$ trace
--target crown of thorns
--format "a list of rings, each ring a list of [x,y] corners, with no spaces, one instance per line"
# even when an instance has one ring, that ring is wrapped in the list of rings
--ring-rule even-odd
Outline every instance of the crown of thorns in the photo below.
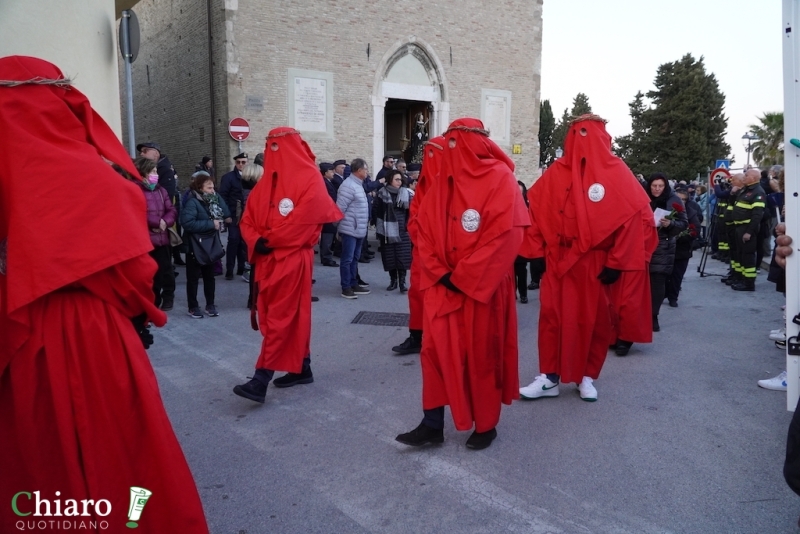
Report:
[[[589,114],[584,114],[577,117],[572,118],[571,123],[570,121],[570,126],[575,124],[575,123],[589,120],[601,122],[606,125],[608,121],[604,119],[598,115],[591,113],[587,113]]]
[[[461,131],[473,133],[477,133],[486,137],[489,137],[489,131],[485,129],[468,127],[459,125],[460,126],[454,126],[450,128],[446,131],[444,136],[453,131]]]
[[[272,139],[281,137],[289,135],[300,134],[300,132],[294,129],[293,129],[282,132],[268,135],[267,139]]]
[[[39,77],[35,77],[27,80],[0,80],[0,87],[14,87],[24,85],[53,85],[67,89],[69,89],[73,83],[72,79],[67,78],[51,79]]]
[[[443,150],[443,147],[437,143],[430,141],[428,141],[424,144],[427,145],[425,146],[430,145],[439,149],[439,150]]]

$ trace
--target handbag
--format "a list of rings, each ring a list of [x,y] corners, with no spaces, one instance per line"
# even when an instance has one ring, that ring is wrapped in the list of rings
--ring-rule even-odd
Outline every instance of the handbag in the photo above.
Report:
[[[219,260],[225,255],[225,251],[222,245],[219,231],[213,230],[214,231],[203,233],[194,233],[190,234],[192,243],[192,249],[197,262],[201,265],[209,265]]]
[[[169,234],[169,243],[171,247],[177,247],[183,244],[183,240],[182,239],[174,228],[170,226],[167,230]]]

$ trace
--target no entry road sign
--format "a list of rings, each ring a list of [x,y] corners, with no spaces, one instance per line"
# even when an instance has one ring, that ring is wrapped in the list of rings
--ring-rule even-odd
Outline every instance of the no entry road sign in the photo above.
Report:
[[[248,122],[243,118],[238,117],[233,119],[229,123],[229,133],[233,139],[238,141],[242,141],[248,138],[250,131],[250,126]]]

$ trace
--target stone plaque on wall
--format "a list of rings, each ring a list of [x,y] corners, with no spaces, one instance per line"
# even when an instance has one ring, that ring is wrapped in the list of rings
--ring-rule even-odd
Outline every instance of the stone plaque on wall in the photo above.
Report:
[[[289,69],[288,116],[291,125],[305,135],[312,137],[324,137],[331,138],[333,134],[333,73],[311,71],[295,69]]]
[[[490,132],[490,138],[499,145],[504,146],[511,146],[510,131],[511,105],[511,91],[488,89],[482,89],[481,94],[481,118],[485,126]]]

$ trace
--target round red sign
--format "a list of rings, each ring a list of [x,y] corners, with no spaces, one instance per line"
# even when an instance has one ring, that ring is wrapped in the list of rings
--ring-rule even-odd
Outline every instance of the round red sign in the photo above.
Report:
[[[233,119],[229,123],[229,133],[233,139],[238,141],[242,141],[248,138],[250,131],[250,127],[248,122],[243,118],[238,117]]]

